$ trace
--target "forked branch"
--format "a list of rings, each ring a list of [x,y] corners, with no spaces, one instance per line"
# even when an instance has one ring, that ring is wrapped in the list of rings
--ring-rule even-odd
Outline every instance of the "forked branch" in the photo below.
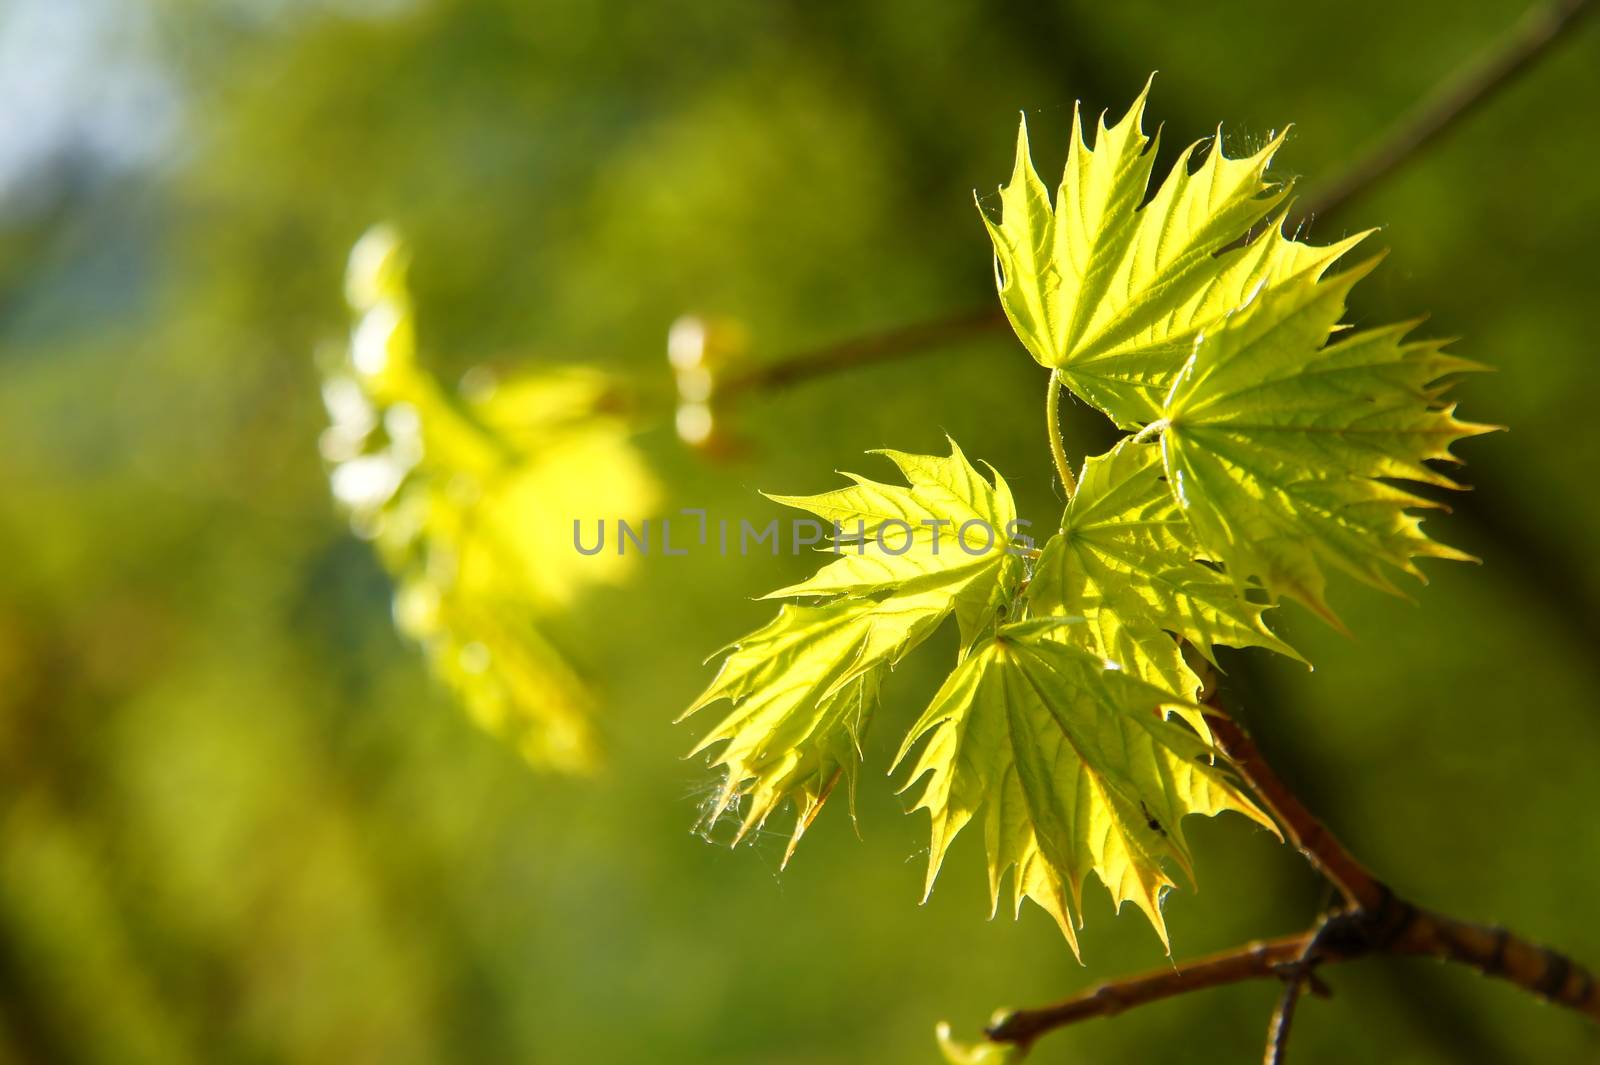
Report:
[[[1564,955],[1530,943],[1504,929],[1475,925],[1408,906],[1403,927],[1387,938],[1374,937],[1361,921],[1349,921],[1308,955],[1307,963],[1314,966],[1346,962],[1382,954],[1423,957],[1465,965],[1489,976],[1501,978],[1554,1003],[1600,1020],[1600,999],[1589,971]],[[1142,1005],[1201,990],[1257,979],[1280,979],[1307,954],[1318,929],[1254,943],[1174,967],[1109,982],[1049,1006],[1008,1012],[987,1029],[990,1041],[1026,1044],[1053,1030],[1096,1017],[1109,1017]]]
[[[1008,1012],[986,1030],[989,1041],[1027,1046],[1045,1033],[1094,1017],[1112,1016],[1134,1007],[1204,989],[1257,979],[1277,979],[1289,982],[1270,1030],[1266,1062],[1282,1063],[1297,996],[1306,983],[1315,990],[1318,967],[1381,955],[1423,957],[1463,965],[1600,1021],[1600,997],[1592,973],[1566,955],[1535,944],[1503,928],[1478,925],[1420,908],[1401,899],[1363,867],[1280,779],[1245,732],[1231,719],[1216,713],[1207,717],[1217,744],[1302,854],[1344,896],[1345,904],[1302,933],[1259,942],[1187,963],[1108,983],[1050,1006]]]

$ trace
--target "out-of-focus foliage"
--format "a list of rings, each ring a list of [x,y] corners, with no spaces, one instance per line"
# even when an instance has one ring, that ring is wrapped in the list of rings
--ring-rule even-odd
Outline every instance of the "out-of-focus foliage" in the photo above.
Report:
[[[534,764],[574,771],[592,769],[598,753],[590,722],[592,699],[584,683],[539,627],[540,617],[567,607],[584,584],[619,580],[636,558],[627,554],[577,551],[575,521],[642,524],[659,498],[656,482],[629,444],[621,386],[583,367],[537,370],[500,382],[491,371],[476,370],[465,396],[447,393],[418,361],[415,316],[405,279],[409,254],[389,227],[374,228],[351,251],[345,298],[357,316],[345,357],[325,374],[323,395],[332,423],[320,440],[334,495],[347,508],[356,534],[372,540],[395,583],[394,614],[401,631],[424,647],[432,665],[482,726],[508,740]]]
[[[373,218],[392,218],[415,250],[412,285],[428,368],[444,382],[489,363],[501,377],[578,360],[668,389],[664,333],[686,311],[743,322],[754,361],[896,323],[994,304],[970,190],[990,188],[1020,108],[1039,131],[1126,101],[1154,66],[1166,124],[1155,167],[1229,115],[1228,155],[1248,157],[1293,119],[1283,156],[1313,186],[1515,17],[1496,5],[1330,1],[1297,6],[944,2],[619,4],[584,0],[23,0],[0,11],[139,11],[183,118],[156,170],[94,178],[82,153],[65,151],[0,230],[0,959],[0,1060],[22,1062],[657,1062],[702,1065],[927,1064],[929,1026],[942,1015],[970,1034],[996,1005],[1048,1002],[1116,973],[1167,963],[1141,921],[1111,921],[1106,894],[1086,888],[1082,970],[1042,912],[991,924],[972,919],[988,895],[977,846],[954,848],[934,896],[917,908],[928,834],[886,787],[861,787],[857,819],[821,816],[779,877],[787,833],[753,832],[750,854],[730,855],[683,830],[715,796],[670,719],[706,682],[698,656],[773,612],[743,597],[810,574],[814,560],[709,555],[641,560],[625,588],[596,584],[542,624],[589,678],[612,766],[598,787],[539,772],[470,723],[391,623],[389,578],[331,502],[316,442],[326,423],[312,351],[346,336],[340,281],[350,246]],[[1330,589],[1354,640],[1287,610],[1275,625],[1318,669],[1256,653],[1218,658],[1262,746],[1358,851],[1408,893],[1600,960],[1600,823],[1581,815],[1600,732],[1592,633],[1600,626],[1600,498],[1573,486],[1595,464],[1592,269],[1600,212],[1586,102],[1600,97],[1600,38],[1592,25],[1349,214],[1386,227],[1387,265],[1352,294],[1351,321],[1392,321],[1427,307],[1430,330],[1499,369],[1460,384],[1467,408],[1516,432],[1460,445],[1476,487],[1428,525],[1486,565],[1433,567],[1423,609],[1337,581]],[[720,466],[685,454],[664,417],[637,442],[679,505],[766,523],[756,486],[809,486],[883,443],[942,454],[946,432],[1006,471],[1021,514],[1060,513],[1040,451],[1042,372],[999,333],[726,409],[744,457]],[[1295,1062],[1583,1061],[1595,1055],[1587,1026],[1469,975],[1402,963],[1336,971],[1332,1002],[1308,1002],[1296,1024]],[[1198,880],[1230,889],[1173,893],[1165,907],[1177,958],[1305,926],[1322,888],[1265,833],[1192,819]],[[1176,1044],[1198,1065],[1256,1060],[1275,986],[1221,989],[1040,1042],[1031,1062],[1158,1061]],[[884,710],[864,744],[879,766],[954,654],[953,625],[884,678]],[[1072,455],[1104,452],[1103,418],[1070,402],[1063,417]],[[69,34],[3,53],[59,68]],[[0,124],[0,151],[42,111],[23,101]],[[1354,231],[1329,215],[1300,236],[1324,244]],[[1055,172],[1057,138],[1038,138],[1040,171]]]

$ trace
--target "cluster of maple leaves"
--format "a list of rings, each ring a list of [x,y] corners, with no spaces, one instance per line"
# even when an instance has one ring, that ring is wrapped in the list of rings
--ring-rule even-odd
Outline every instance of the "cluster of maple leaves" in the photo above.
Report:
[[[1183,817],[1232,810],[1272,827],[1212,747],[1185,645],[1209,660],[1216,644],[1294,654],[1268,627],[1263,614],[1286,595],[1336,623],[1325,597],[1326,574],[1339,571],[1389,591],[1394,573],[1418,575],[1416,557],[1467,558],[1426,536],[1414,511],[1431,503],[1395,481],[1453,487],[1434,463],[1451,461],[1450,444],[1490,428],[1457,420],[1440,381],[1476,365],[1410,336],[1412,323],[1349,332],[1341,323],[1349,290],[1378,260],[1331,271],[1367,234],[1316,247],[1285,236],[1290,189],[1265,178],[1282,136],[1247,158],[1228,159],[1217,140],[1189,146],[1151,196],[1152,142],[1141,130],[1147,89],[1117,124],[1099,122],[1089,145],[1075,113],[1068,161],[1053,204],[1030,159],[1024,125],[996,218],[986,213],[1001,303],[1025,349],[1058,381],[1129,434],[1106,453],[1086,460],[1057,531],[1036,555],[1001,544],[982,554],[937,549],[940,525],[1009,528],[1017,514],[1004,478],[979,472],[953,443],[948,457],[888,453],[905,486],[864,480],[819,496],[774,498],[871,537],[886,523],[914,530],[903,553],[846,551],[807,581],[772,594],[789,599],[771,623],[736,642],[689,714],[724,699],[732,708],[699,745],[726,774],[712,818],[739,807],[742,837],[788,801],[797,811],[790,852],[841,778],[852,788],[884,675],[952,613],[961,632],[956,667],[907,734],[895,764],[910,762],[906,786],[931,816],[930,888],[951,841],[975,818],[983,822],[992,899],[1010,869],[1016,906],[1029,897],[1053,915],[1075,951],[1082,885],[1092,870],[1118,903],[1133,901],[1167,940],[1160,904],[1174,869],[1191,870]]]

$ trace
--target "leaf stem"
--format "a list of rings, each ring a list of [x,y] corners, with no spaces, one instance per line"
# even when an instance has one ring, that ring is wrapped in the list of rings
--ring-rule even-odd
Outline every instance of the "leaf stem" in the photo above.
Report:
[[[1169,419],[1161,418],[1152,421],[1141,428],[1133,437],[1134,443],[1145,443],[1163,433],[1170,425]]]
[[[1064,442],[1060,432],[1059,399],[1064,387],[1060,379],[1059,370],[1052,369],[1047,386],[1046,407],[1047,432],[1052,456],[1064,494],[1069,501],[1076,492],[1076,481],[1066,454]]]

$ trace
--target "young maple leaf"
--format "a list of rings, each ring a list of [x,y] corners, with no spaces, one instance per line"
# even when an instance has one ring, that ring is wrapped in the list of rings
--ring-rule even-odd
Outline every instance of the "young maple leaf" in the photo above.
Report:
[[[876,451],[898,465],[909,487],[892,486],[847,473],[854,485],[814,496],[767,495],[773,501],[808,511],[832,523],[841,534],[840,557],[806,581],[771,592],[765,598],[823,595],[870,595],[937,586],[948,593],[960,629],[963,649],[970,646],[1009,598],[1023,570],[1020,555],[1008,549],[1007,537],[1014,531],[1016,512],[1008,484],[995,472],[992,486],[967,460],[953,440],[949,458],[917,455],[887,449]]]
[[[1392,593],[1391,570],[1424,579],[1412,558],[1435,557],[1470,561],[1472,557],[1428,538],[1412,509],[1439,505],[1389,482],[1407,480],[1448,488],[1460,487],[1428,462],[1454,462],[1452,443],[1496,428],[1457,419],[1439,378],[1482,367],[1442,351],[1443,341],[1405,339],[1415,322],[1381,327],[1337,337],[1348,291],[1377,264],[1375,259],[1325,280],[1314,275],[1258,290],[1242,308],[1199,340],[1161,406],[1161,447],[1169,486],[1204,551],[1224,564],[1236,582],[1257,579],[1273,597],[1286,593],[1336,623],[1324,597],[1326,565]]]
[[[1180,695],[1186,703],[1198,698],[1202,681],[1186,663],[1174,635],[1185,640],[1209,660],[1214,644],[1261,647],[1296,658],[1295,653],[1269,630],[1263,619],[1264,606],[1250,602],[1229,577],[1203,562],[1188,521],[1167,487],[1158,446],[1125,439],[1107,453],[1087,460],[1076,492],[1065,510],[1060,533],[1047,542],[1029,586],[1028,603],[1032,617],[1059,615],[1083,618],[1083,624],[1060,626],[1058,636],[1119,664],[1135,676]],[[1202,735],[1209,735],[1201,713],[1181,707],[1177,711]]]
[[[876,706],[882,676],[949,614],[951,597],[941,591],[863,599],[843,598],[819,605],[784,604],[773,621],[733,644],[715,680],[678,720],[720,699],[732,702],[735,708],[695,746],[691,757],[721,744],[711,763],[726,770],[723,786],[705,819],[711,824],[738,800],[749,799],[733,843],[757,828],[786,800],[794,800],[796,816],[784,864],[842,776],[853,799],[863,737]]]
[[[1100,657],[1054,638],[1060,620],[1032,620],[1004,626],[957,667],[907,736],[896,765],[924,738],[927,742],[910,772],[907,789],[926,778],[915,808],[929,810],[932,820],[928,891],[954,838],[979,812],[983,813],[992,905],[998,905],[1000,879],[1012,868],[1015,906],[1028,897],[1051,913],[1076,953],[1082,884],[1092,870],[1105,884],[1117,905],[1130,900],[1145,912],[1166,946],[1168,938],[1160,907],[1162,895],[1174,884],[1165,868],[1168,861],[1192,876],[1192,862],[1181,824],[1185,815],[1236,811],[1277,832],[1225,767],[1213,761],[1209,746],[1188,728],[1165,719],[1160,708],[1182,699],[1136,678]]]
[[[1065,173],[1053,208],[1030,162],[1024,126],[1012,180],[1000,193],[1000,218],[983,217],[994,244],[1001,300],[1023,344],[1068,387],[1124,427],[1161,433],[1163,462],[1177,504],[1191,525],[1196,556],[1219,562],[1240,590],[1258,581],[1274,599],[1287,593],[1337,625],[1324,597],[1326,565],[1391,592],[1390,569],[1421,576],[1413,557],[1468,558],[1426,536],[1409,508],[1434,505],[1388,479],[1456,486],[1426,463],[1451,460],[1451,443],[1492,428],[1458,420],[1442,398],[1441,376],[1478,367],[1442,352],[1440,343],[1404,340],[1411,326],[1390,327],[1331,343],[1348,290],[1373,263],[1324,279],[1331,265],[1368,235],[1363,233],[1322,248],[1284,238],[1288,187],[1268,184],[1263,176],[1283,137],[1246,159],[1227,159],[1217,144],[1191,174],[1192,145],[1143,206],[1155,145],[1140,129],[1148,85],[1119,123],[1098,125],[1093,146],[1085,144],[1077,114]]]
[[[1205,141],[1187,147],[1147,205],[1143,205],[1155,153],[1154,139],[1144,136],[1141,124],[1149,83],[1120,122],[1107,128],[1102,115],[1092,146],[1086,143],[1076,107],[1069,155],[1053,206],[1030,160],[1025,119],[1020,128],[1012,180],[999,191],[999,217],[981,212],[994,246],[997,283],[1003,308],[1023,343],[1038,363],[1058,370],[1065,385],[1127,429],[1155,420],[1172,379],[1199,337],[1237,309],[1254,290],[1319,272],[1361,239],[1360,235],[1327,247],[1311,247],[1281,235],[1289,186],[1269,184],[1263,176],[1283,140],[1282,133],[1254,155],[1230,160],[1221,149],[1220,127],[1203,161],[1191,174],[1190,165]],[[1247,245],[1239,241],[1265,221],[1265,231]]]
[[[991,485],[952,442],[949,458],[881,451],[902,470],[907,486],[890,485],[851,475],[853,486],[814,496],[771,496],[775,501],[809,511],[837,526],[836,559],[806,581],[771,593],[769,597],[820,597],[818,605],[784,605],[775,621],[734,643],[715,679],[683,717],[725,698],[734,708],[696,747],[695,754],[722,743],[712,762],[726,770],[726,782],[710,813],[712,821],[740,799],[749,799],[735,842],[760,825],[787,799],[798,809],[789,855],[842,775],[853,785],[861,735],[871,720],[882,675],[953,613],[957,618],[964,649],[978,641],[1013,600],[1022,575],[1022,561],[1005,538],[1015,527],[1015,507],[1007,484],[997,475]]]

